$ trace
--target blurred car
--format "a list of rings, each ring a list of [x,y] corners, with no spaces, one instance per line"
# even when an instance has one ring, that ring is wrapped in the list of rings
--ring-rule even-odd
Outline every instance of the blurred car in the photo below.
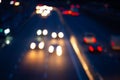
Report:
[[[85,33],[83,38],[83,42],[87,44],[93,44],[97,42],[95,35],[91,33]]]
[[[88,50],[90,51],[88,52],[95,53],[101,53],[103,50],[102,46],[100,44],[97,43],[89,45]]]
[[[51,36],[53,39],[58,39],[56,38],[61,39],[64,37],[64,33],[62,32],[57,32],[59,33],[53,32],[52,31]]]
[[[48,30],[46,29],[40,30],[42,29],[38,29],[36,33],[38,37],[39,36],[47,36],[48,34]]]
[[[6,44],[9,45],[12,40],[11,33],[10,34],[10,29],[9,28],[3,29],[5,28],[0,28],[0,46],[2,47],[6,45]]]
[[[30,43],[30,49],[34,50],[35,49],[44,49],[45,45],[45,42],[43,41],[34,41]]]
[[[111,39],[111,48],[114,50],[120,50],[120,36],[112,36]]]
[[[78,16],[79,16],[80,13],[79,12],[80,5],[76,4],[78,5],[72,5],[70,6],[70,10],[65,10],[61,12],[65,15]]]
[[[62,46],[61,46],[57,44],[51,44],[48,48],[48,52],[51,53],[56,53],[57,56],[61,56],[63,51],[62,50]]]

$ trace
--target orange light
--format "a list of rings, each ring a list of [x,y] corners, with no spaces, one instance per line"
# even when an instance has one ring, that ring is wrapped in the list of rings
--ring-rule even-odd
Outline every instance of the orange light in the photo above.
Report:
[[[68,14],[72,14],[72,11],[70,10],[69,9]]]
[[[103,47],[99,46],[97,48],[99,52],[102,52],[102,48]]]
[[[97,42],[96,38],[93,38],[93,42],[96,43]]]

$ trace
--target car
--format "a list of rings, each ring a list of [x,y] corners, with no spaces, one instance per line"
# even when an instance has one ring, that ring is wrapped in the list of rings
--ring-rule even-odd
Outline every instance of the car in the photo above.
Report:
[[[95,35],[91,33],[85,33],[83,38],[83,42],[86,44],[93,44],[97,42]]]
[[[110,41],[112,50],[120,50],[120,36],[111,36],[111,40]]]
[[[0,47],[2,47],[6,45],[9,45],[11,42],[13,38],[11,36],[10,29],[9,28],[3,29],[5,28],[0,28]]]
[[[51,53],[56,53],[57,56],[61,56],[63,52],[62,50],[62,46],[61,46],[58,44],[50,44],[48,48],[48,52]]]
[[[42,29],[38,29],[36,32],[36,35],[39,36],[47,36],[48,34],[48,30],[47,29],[43,29],[42,31]]]
[[[51,35],[52,38],[55,39],[60,39],[64,38],[64,34],[65,33],[61,32],[56,33],[58,32],[52,32]]]
[[[65,15],[78,16],[79,16],[80,13],[79,12],[80,5],[76,4],[78,5],[73,5],[73,3],[70,7],[70,10],[65,10],[61,12]]]
[[[103,50],[102,46],[100,44],[96,43],[94,44],[92,44],[88,46],[88,51],[91,53],[101,53]]]
[[[45,42],[42,40],[38,41],[40,40],[35,40],[30,43],[30,48],[31,50],[40,49],[41,50],[45,48]]]

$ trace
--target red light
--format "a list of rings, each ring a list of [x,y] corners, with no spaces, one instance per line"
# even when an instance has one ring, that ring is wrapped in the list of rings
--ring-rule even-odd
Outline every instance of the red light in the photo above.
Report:
[[[74,5],[72,3],[71,8],[74,8]]]
[[[87,40],[88,39],[84,38],[83,41],[86,42]]]
[[[96,38],[93,38],[93,42],[96,43],[97,42]]]
[[[99,52],[102,52],[102,47],[100,46],[98,46],[97,49]]]
[[[94,52],[94,48],[91,46],[89,46],[89,51]]]
[[[69,9],[68,14],[72,14],[72,11],[70,10]]]
[[[111,44],[113,46],[116,44],[112,41]]]
[[[70,10],[66,10],[68,11],[63,11],[63,14],[67,15],[68,13],[68,15],[72,14],[72,11]]]
[[[77,12],[72,12],[71,15],[74,16],[79,16],[79,13]]]
[[[67,11],[63,11],[63,14],[68,14],[68,12]]]
[[[78,4],[77,3],[76,8],[80,8],[80,5]]]
[[[43,6],[43,4],[38,4],[38,6]]]

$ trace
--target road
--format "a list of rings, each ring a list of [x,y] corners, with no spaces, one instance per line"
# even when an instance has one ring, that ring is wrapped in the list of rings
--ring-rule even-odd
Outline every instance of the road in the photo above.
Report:
[[[89,15],[91,14],[87,13],[88,16],[87,16],[83,13],[81,11],[81,15],[79,17],[75,17],[65,16],[65,19],[69,27],[70,27],[74,34],[77,38],[78,42],[81,47],[81,49],[91,65],[91,66],[94,70],[96,73],[96,75],[99,75],[101,79],[110,80],[114,80],[112,79],[118,80],[120,79],[119,74],[120,76],[120,69],[119,71],[120,63],[119,51],[112,51],[110,47],[110,36],[115,34],[112,33],[115,33],[113,29],[113,32],[110,32],[109,28],[108,28],[103,24],[101,24],[102,20],[101,19],[101,23],[98,17],[94,18],[94,15]],[[96,37],[98,41],[98,43],[99,43],[103,46],[103,50],[105,50],[100,54],[91,54],[88,50],[88,45],[84,44],[83,41],[83,34],[85,33],[88,32],[93,33]]]
[[[99,23],[97,19],[96,20],[90,17],[92,16],[83,14],[81,11],[80,16],[75,17],[71,16],[63,16],[64,20],[62,24],[60,15],[55,11],[53,11],[49,17],[45,19],[40,17],[40,16],[33,13],[31,13],[31,16],[25,21],[23,21],[23,24],[17,26],[18,28],[16,32],[14,34],[12,43],[8,46],[3,47],[5,48],[0,48],[0,65],[1,63],[0,70],[0,80],[86,80],[94,78],[99,80],[104,80],[102,79],[109,80],[119,80],[120,71],[119,66],[120,68],[120,58],[118,52],[113,52],[110,48],[109,39],[110,41],[111,32],[104,27],[106,26],[100,23]],[[86,32],[90,32],[94,33],[99,43],[103,46],[104,50],[101,54],[92,54],[87,51],[88,45],[85,45],[82,40],[83,38],[83,34]],[[32,41],[36,38],[36,33],[37,29],[48,29],[49,33],[45,38],[46,46],[44,50],[30,50],[29,46]],[[62,44],[63,50],[63,54],[62,56],[58,56],[54,53],[55,54],[49,54],[47,50],[48,50],[48,46],[53,42],[61,44]],[[55,40],[50,38],[50,33],[54,31],[56,32],[63,31],[65,35],[64,39],[59,40]],[[77,48],[82,52],[78,54],[75,49],[73,44],[71,42],[71,38],[73,34],[80,47]],[[16,19],[20,18],[17,16],[15,16],[15,19]],[[85,63],[88,66],[84,66]],[[15,20],[12,21],[15,23]]]
[[[55,12],[54,12],[46,19],[42,19],[40,16],[36,15],[31,16],[31,18],[22,25],[23,29],[18,32],[13,38],[11,45],[5,47],[0,49],[1,56],[0,57],[2,66],[0,68],[1,74],[0,79],[9,80],[49,80],[55,80],[53,79],[62,80],[81,80],[82,78],[87,79],[86,75],[81,65],[78,61],[76,57],[75,53],[72,48],[67,37],[66,32],[64,29],[64,27],[60,21],[57,13]],[[60,57],[54,54],[49,54],[47,50],[47,48],[44,50],[33,50],[35,51],[30,50],[29,46],[31,42],[35,39],[36,35],[36,30],[39,29],[48,29],[49,33],[48,38],[47,37],[45,38],[47,46],[48,45],[50,44],[52,40],[50,37],[50,33],[53,31],[62,31],[65,33],[65,37],[64,39],[59,42],[61,43],[62,41],[64,51],[62,56],[60,56]]]

